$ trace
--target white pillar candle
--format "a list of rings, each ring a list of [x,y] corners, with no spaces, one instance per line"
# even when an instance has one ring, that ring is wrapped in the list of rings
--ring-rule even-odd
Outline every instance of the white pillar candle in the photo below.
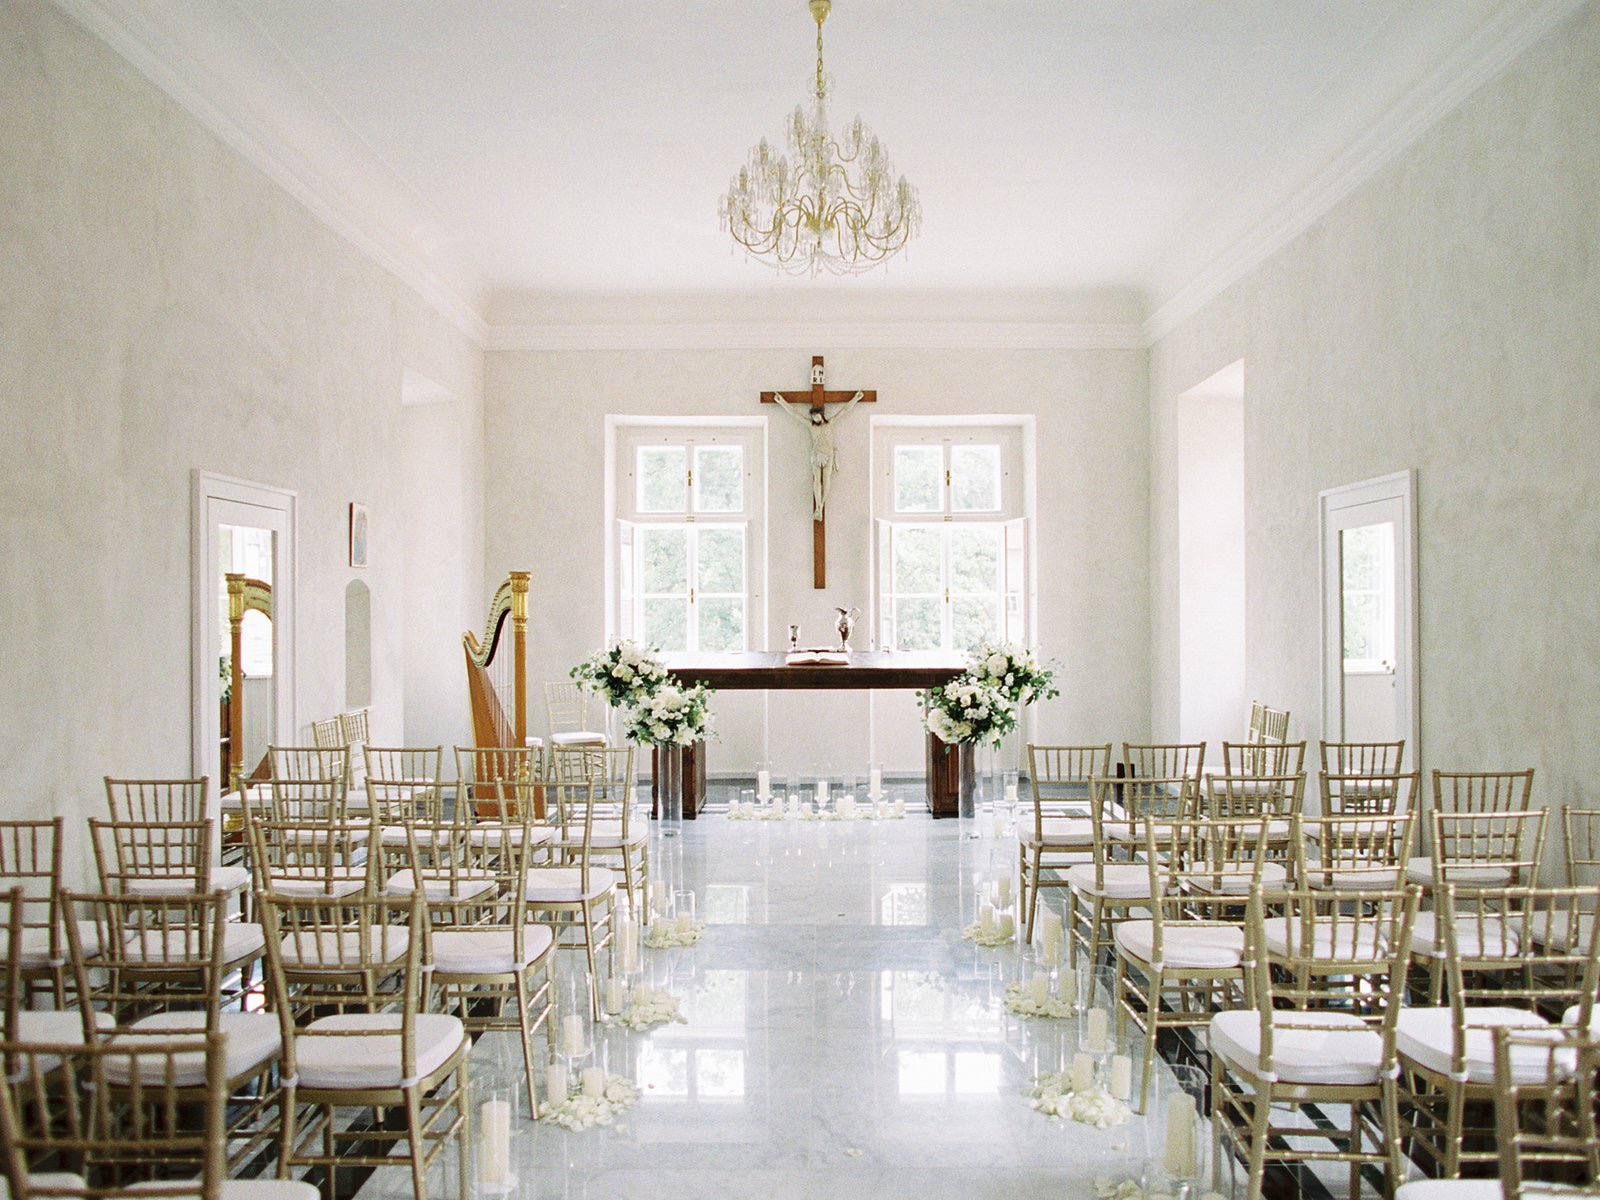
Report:
[[[584,1038],[584,1028],[583,1017],[578,1014],[569,1014],[562,1019],[562,1053],[572,1057],[582,1057],[587,1051]]]
[[[1132,1060],[1128,1055],[1113,1055],[1110,1071],[1110,1092],[1114,1099],[1125,1102],[1131,1097],[1132,1075]]]
[[[759,798],[766,801],[769,797],[771,790],[771,780],[770,771],[762,769],[757,772],[757,789]]]
[[[546,1079],[547,1103],[559,1104],[566,1100],[569,1089],[569,1080],[567,1066],[558,1059],[552,1059],[548,1065]]]
[[[997,933],[1004,940],[1009,940],[1014,937],[1015,927],[1013,915],[1009,911],[998,913],[998,924]]]
[[[1048,907],[1043,907],[1039,915],[1039,927],[1045,942],[1055,941],[1059,945],[1063,924],[1061,915],[1053,909]]]
[[[679,934],[688,934],[693,932],[695,921],[693,915],[688,913],[679,913],[676,918],[676,929]]]
[[[791,816],[798,817],[801,810],[801,798],[797,795],[790,795],[789,810]]]
[[[1052,938],[1040,931],[1039,959],[1042,965],[1049,966],[1058,966],[1061,960],[1061,950],[1059,940]],[[1069,981],[1064,980],[1064,985],[1069,985]]]
[[[492,1099],[481,1104],[479,1115],[479,1181],[487,1187],[509,1184],[510,1180],[510,1139],[511,1105],[506,1100]]]
[[[882,769],[873,767],[869,772],[869,792],[872,799],[879,799],[882,795]]]
[[[1092,1088],[1094,1079],[1094,1060],[1090,1054],[1079,1052],[1074,1055],[1071,1072],[1071,1087],[1073,1092],[1087,1092]]]
[[[613,1015],[620,1014],[624,1006],[624,996],[622,980],[614,977],[607,980],[604,997],[604,1006],[606,1013]]]
[[[1007,907],[1011,904],[1012,888],[1012,881],[1009,875],[999,878],[996,889],[998,907]]]
[[[1005,822],[1003,814],[998,811],[993,813],[992,822],[992,835],[997,839],[1003,836]]]
[[[1188,1179],[1196,1175],[1194,1126],[1196,1111],[1192,1099],[1184,1092],[1169,1097],[1166,1114],[1166,1142],[1163,1162],[1166,1172],[1175,1179]]]
[[[1035,973],[1029,981],[1029,999],[1036,1006],[1043,1006],[1048,996],[1049,977],[1041,973]]]
[[[1062,1001],[1069,1005],[1075,1004],[1076,996],[1076,984],[1075,975],[1063,971],[1060,981],[1059,990]],[[1059,949],[1056,956],[1059,957]]]
[[[584,1096],[592,1098],[600,1098],[604,1096],[605,1088],[605,1071],[601,1068],[594,1065],[583,1069],[581,1076],[581,1087]]]
[[[905,802],[903,798],[895,800],[894,807],[894,816],[901,819],[905,814]]]
[[[1103,1053],[1108,1049],[1109,1033],[1109,1012],[1105,1009],[1096,1007],[1090,1009],[1087,1015],[1087,1028],[1086,1039],[1088,1049],[1094,1053]]]
[[[664,910],[667,900],[667,889],[664,881],[657,880],[651,883],[651,906],[653,911],[658,913]]]
[[[1007,803],[1014,805],[1018,802],[1018,785],[1014,782],[1006,783],[1005,796]]]
[[[818,804],[826,804],[829,798],[829,782],[824,779],[819,779],[816,784],[815,796]]]
[[[987,936],[995,931],[996,925],[996,918],[995,907],[991,904],[985,903],[980,906],[979,915],[979,925],[980,933]]]

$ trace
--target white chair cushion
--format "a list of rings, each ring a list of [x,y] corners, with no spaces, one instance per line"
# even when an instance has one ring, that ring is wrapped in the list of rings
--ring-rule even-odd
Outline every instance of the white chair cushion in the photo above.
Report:
[[[1328,920],[1314,921],[1309,957],[1322,960],[1370,961],[1381,956],[1383,948],[1377,930],[1369,924],[1341,922],[1336,926]],[[1291,922],[1286,918],[1270,918],[1263,922],[1266,947],[1269,954],[1284,958],[1301,957],[1301,925],[1299,921]]]
[[[553,841],[556,832],[551,826],[533,825],[528,826],[514,825],[501,826],[490,822],[485,827],[470,829],[468,833],[469,843],[475,846],[498,845],[506,843],[528,846],[540,845]]]
[[[232,1080],[251,1075],[279,1056],[281,1049],[281,1031],[277,1017],[268,1013],[224,1012],[219,1015],[219,1028],[226,1036],[224,1051],[224,1072]],[[118,1034],[111,1042],[125,1048],[138,1040],[138,1035],[153,1035],[154,1039],[164,1041],[176,1036],[202,1034],[205,1023],[205,1013],[176,1011],[154,1014],[133,1023],[130,1033]],[[202,1087],[207,1079],[204,1052],[183,1053],[174,1058],[173,1085],[181,1087]],[[164,1057],[139,1060],[141,1082],[150,1085],[161,1084],[167,1077],[164,1071],[168,1060]],[[114,1084],[128,1084],[127,1060],[114,1057],[108,1060],[107,1078]]]
[[[1450,1076],[1454,1033],[1452,1013],[1448,1007],[1406,1007],[1399,1012],[1395,1044],[1402,1058],[1437,1075]],[[1493,1007],[1468,1007],[1466,1011],[1465,1062],[1468,1082],[1491,1084],[1494,1080],[1494,1052],[1492,1027],[1547,1028],[1549,1023],[1539,1015],[1524,1009]],[[1519,1047],[1513,1052],[1512,1067],[1516,1082],[1528,1082],[1544,1078],[1548,1056],[1532,1048]]]
[[[327,876],[273,876],[268,881],[268,891],[285,897],[298,898],[322,897],[341,898],[357,894],[366,888],[367,874],[366,868],[345,868],[335,870]],[[324,881],[331,880],[331,884]]]
[[[525,968],[542,957],[553,945],[553,932],[548,926],[525,925],[523,936],[523,960],[514,959],[514,934],[510,929],[442,930],[433,933],[431,941],[436,976],[444,974],[507,974]]]
[[[88,1185],[82,1176],[65,1173],[47,1173],[37,1174],[31,1173],[26,1177],[30,1188],[46,1193],[57,1192],[67,1195],[88,1194]],[[0,1200],[10,1200],[11,1193],[8,1181],[4,1175],[0,1173]]]
[[[1240,966],[1246,937],[1242,928],[1216,925],[1187,926],[1181,922],[1166,922],[1163,928],[1162,950],[1164,967],[1226,970]],[[1122,950],[1141,963],[1151,963],[1154,949],[1154,922],[1149,919],[1120,922],[1115,929],[1115,941]]]
[[[302,968],[357,969],[360,965],[356,961],[360,953],[360,932],[353,930],[336,935],[329,933],[290,935],[284,938],[281,946],[284,966],[289,969]],[[373,927],[370,932],[369,951],[376,962],[387,964],[397,963],[406,956],[409,948],[410,931],[400,926],[382,925]]]
[[[463,873],[453,881],[446,878],[424,878],[423,883],[424,896],[428,902],[465,902],[491,893],[496,889],[498,882],[495,876]],[[397,897],[410,896],[415,890],[415,879],[412,871],[408,869],[391,876],[385,888],[386,894]]]
[[[52,965],[49,932],[43,928],[25,928],[20,939],[20,968],[25,971],[41,970]],[[101,946],[98,925],[92,920],[78,920],[77,926],[85,955],[92,956],[100,952]],[[0,930],[0,962],[9,962],[10,951],[8,931]],[[58,938],[62,966],[66,961],[69,950],[65,931]]]
[[[1499,919],[1486,919],[1480,923],[1475,913],[1467,913],[1455,922],[1458,950],[1463,957],[1501,957],[1518,953],[1520,942],[1519,932]],[[1439,926],[1437,912],[1418,912],[1413,924],[1410,951],[1415,954],[1441,957],[1445,954],[1442,930]]]
[[[1372,890],[1394,890],[1404,884],[1403,873],[1399,868],[1384,868],[1365,869],[1353,867],[1326,872],[1322,871],[1314,863],[1307,866],[1305,883],[1309,888],[1317,890],[1351,891]]]
[[[595,900],[615,887],[615,874],[610,868],[591,867],[589,871],[589,891],[580,898],[581,880],[581,869],[577,867],[563,868],[538,868],[529,871],[526,897],[529,903],[576,903],[580,900]]]
[[[148,961],[157,966],[165,965],[164,960],[171,957],[180,960],[187,954],[198,954],[200,943],[199,930],[181,930],[147,931],[137,935],[123,950],[123,957],[130,963]],[[249,923],[229,922],[224,925],[223,946],[223,960],[227,963],[236,963],[264,952],[266,942],[260,925]]]
[[[1143,864],[1107,864],[1103,871],[1103,887],[1097,885],[1094,863],[1073,865],[1066,875],[1072,888],[1088,895],[1116,899],[1131,899],[1148,898],[1150,894],[1150,880],[1148,868]]]
[[[1380,1035],[1368,1029],[1360,1019],[1344,1013],[1281,1011],[1273,1014],[1274,1073],[1279,1082],[1306,1085],[1369,1086],[1379,1081],[1382,1064],[1383,1041]],[[1260,1016],[1253,1008],[1217,1013],[1210,1024],[1210,1045],[1212,1053],[1220,1054],[1228,1063],[1252,1074],[1260,1075]],[[1296,1029],[1304,1025],[1336,1026],[1340,1028]]]
[[[607,744],[606,736],[603,732],[591,731],[569,731],[558,733],[552,733],[550,740],[553,746],[593,745],[598,746],[603,746]]]
[[[1445,881],[1465,887],[1502,887],[1512,883],[1512,871],[1508,868],[1476,863],[1451,865],[1447,863],[1445,869]],[[1430,856],[1409,859],[1407,870],[1407,878],[1410,883],[1431,887],[1434,880],[1434,861]]]
[[[1404,1184],[1397,1190],[1395,1200],[1502,1200],[1503,1192],[1500,1182],[1496,1179],[1453,1179],[1449,1180],[1422,1180]]]
[[[83,1017],[79,1011],[58,1011],[22,1010],[17,1013],[19,1041],[26,1042],[61,1045],[82,1043],[84,1039]],[[96,1029],[108,1031],[115,1028],[115,1019],[109,1013],[97,1012],[94,1016]]]
[[[1185,882],[1196,891],[1212,894],[1248,896],[1254,869],[1241,867],[1224,869],[1212,874],[1190,874],[1185,877]],[[1287,870],[1281,863],[1267,862],[1261,865],[1261,880],[1264,888],[1281,890],[1287,881]]]
[[[153,878],[131,878],[124,881],[128,894],[146,896],[183,896],[197,894],[192,880],[174,876]],[[245,868],[237,866],[222,866],[210,869],[208,890],[225,892],[231,894],[247,887],[250,881],[249,873]]]
[[[218,1200],[320,1200],[320,1193],[312,1185],[299,1181],[267,1178],[221,1180]],[[142,1193],[161,1189],[171,1194],[169,1189],[181,1185],[176,1181],[134,1183],[127,1189],[129,1193]],[[201,1200],[201,1180],[192,1180],[195,1200]]]
[[[327,1016],[314,1021],[294,1039],[299,1088],[305,1089],[352,1090],[398,1088],[402,1086],[401,1014],[350,1013]],[[453,1016],[426,1013],[415,1016],[416,1079],[424,1079],[442,1066],[463,1044],[467,1036],[461,1021]],[[319,1031],[341,1031],[341,1036],[317,1036]],[[350,1031],[359,1031],[362,1036],[349,1036]]]
[[[1580,912],[1575,923],[1569,913],[1565,912],[1553,916],[1544,912],[1534,914],[1531,935],[1535,942],[1555,952],[1562,953],[1577,950],[1586,952],[1593,939],[1596,919],[1594,914]]]
[[[645,843],[648,838],[648,826],[643,822],[631,822],[625,843],[623,836],[621,821],[594,821],[590,834],[590,849],[621,849],[624,845],[633,846]],[[582,834],[578,833],[557,839],[556,845],[565,848],[582,846]]]
[[[1024,820],[1022,824],[1022,838],[1028,846],[1086,848],[1093,845],[1092,821],[1086,817],[1054,817],[1044,819],[1039,823],[1042,838],[1036,834],[1033,824]]]

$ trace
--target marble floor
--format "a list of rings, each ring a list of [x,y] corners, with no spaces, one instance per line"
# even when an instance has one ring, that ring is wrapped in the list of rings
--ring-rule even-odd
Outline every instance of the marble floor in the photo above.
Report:
[[[895,822],[738,822],[715,810],[652,846],[658,872],[695,893],[706,936],[693,948],[642,951],[647,968],[680,996],[687,1021],[640,1034],[610,1028],[601,1035],[610,1068],[633,1079],[640,1101],[611,1127],[572,1132],[527,1120],[525,1099],[511,1130],[517,1195],[528,1197],[758,1197],[762,1200],[836,1197],[1091,1198],[1096,1177],[1137,1175],[1152,1134],[1141,1119],[1108,1131],[1048,1119],[1030,1109],[1026,1094],[1037,1071],[1058,1069],[1076,1048],[1077,1022],[1020,1019],[1005,1011],[1004,987],[1030,971],[1015,947],[984,950],[961,936],[979,904],[979,892],[1012,866],[1014,838],[966,837],[960,823],[913,815]],[[510,1037],[485,1037],[473,1052],[473,1085],[478,1096],[516,1060]],[[408,1172],[378,1170],[361,1191],[363,1197],[410,1196]],[[448,1160],[430,1178],[430,1195],[453,1195],[456,1165]]]

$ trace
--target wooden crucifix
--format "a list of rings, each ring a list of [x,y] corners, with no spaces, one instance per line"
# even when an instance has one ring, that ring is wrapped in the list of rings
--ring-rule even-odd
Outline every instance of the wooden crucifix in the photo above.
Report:
[[[838,457],[832,426],[858,402],[874,403],[876,399],[875,390],[849,392],[825,390],[824,356],[818,355],[812,357],[810,390],[805,391],[761,392],[761,403],[777,403],[783,411],[806,426],[810,437],[809,459],[812,472],[814,589],[823,589],[826,584],[826,503]],[[826,410],[827,404],[841,404],[845,406],[830,418]],[[800,405],[806,406],[807,411],[801,412]]]

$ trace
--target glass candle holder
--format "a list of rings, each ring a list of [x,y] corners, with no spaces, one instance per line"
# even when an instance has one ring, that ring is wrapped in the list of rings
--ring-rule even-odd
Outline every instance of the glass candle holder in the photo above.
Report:
[[[680,890],[673,893],[673,920],[676,931],[680,933],[692,932],[696,924],[696,896],[692,890]]]
[[[1151,1099],[1144,1122],[1148,1135],[1145,1173],[1147,1190],[1160,1190],[1198,1200],[1202,1192],[1210,1190],[1207,1168],[1211,1144],[1209,1114],[1204,1107],[1207,1082],[1206,1073],[1196,1065],[1159,1065],[1152,1078]]]

